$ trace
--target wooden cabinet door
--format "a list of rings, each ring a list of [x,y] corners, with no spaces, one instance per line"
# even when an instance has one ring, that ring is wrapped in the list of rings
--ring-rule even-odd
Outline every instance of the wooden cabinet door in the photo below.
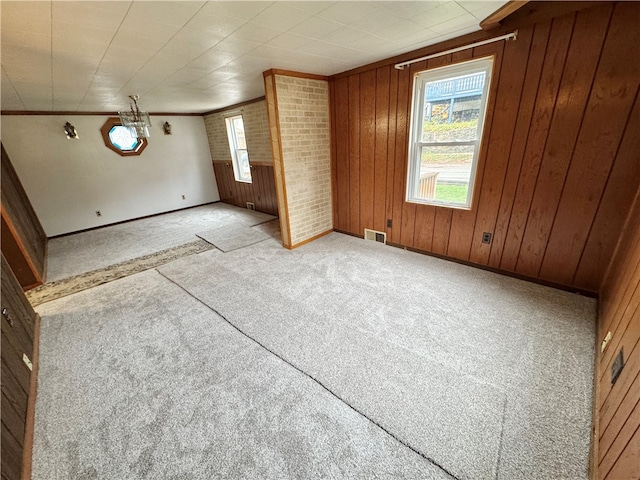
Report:
[[[25,427],[30,386],[31,369],[28,365],[32,358],[36,314],[26,298],[19,283],[10,268],[3,254],[2,256],[1,289],[1,363],[1,444],[2,478],[9,480],[17,480],[21,478],[23,451],[25,439]]]

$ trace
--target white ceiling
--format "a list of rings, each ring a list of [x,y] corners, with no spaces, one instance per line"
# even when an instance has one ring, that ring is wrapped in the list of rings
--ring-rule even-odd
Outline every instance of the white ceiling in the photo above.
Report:
[[[95,1],[1,2],[1,110],[84,111],[116,111],[128,105],[128,95],[139,94],[141,109],[158,112],[205,112],[264,95],[262,71],[275,68],[329,75],[409,51],[480,29],[479,22],[504,4],[505,0],[477,1],[261,1]]]

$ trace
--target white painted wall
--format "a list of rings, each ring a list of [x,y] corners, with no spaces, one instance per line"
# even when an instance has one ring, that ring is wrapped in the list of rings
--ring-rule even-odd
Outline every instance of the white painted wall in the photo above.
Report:
[[[72,115],[10,115],[1,117],[1,140],[44,228],[48,237],[121,221],[216,201],[220,199],[212,166],[210,151],[203,118],[199,116],[151,116],[151,135],[147,146],[140,156],[123,157],[105,147],[100,130],[108,116]],[[67,120],[75,126],[80,140],[67,140],[62,127]],[[172,125],[172,135],[164,135],[161,127],[165,120]],[[96,209],[102,213],[101,217],[96,216]]]

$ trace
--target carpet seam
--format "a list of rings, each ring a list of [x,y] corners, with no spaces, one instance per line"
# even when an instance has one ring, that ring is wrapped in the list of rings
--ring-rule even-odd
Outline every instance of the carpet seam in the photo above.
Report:
[[[495,477],[494,476],[495,480],[498,480],[499,476],[500,467],[500,463],[504,441],[504,437],[506,417],[507,398],[505,397],[503,403],[501,428],[500,435],[500,439],[497,457]]]
[[[242,335],[256,344],[260,347],[305,376],[314,382],[339,401],[380,429],[393,439],[405,447],[429,462],[454,480],[461,480],[436,461],[405,442],[386,428],[353,406],[334,392],[313,376],[303,370],[272,350],[250,335],[245,332],[229,320],[222,314],[214,308],[205,303],[182,286],[164,274],[156,268],[155,270],[163,277],[170,282],[175,285],[201,304],[224,320],[228,324]]]

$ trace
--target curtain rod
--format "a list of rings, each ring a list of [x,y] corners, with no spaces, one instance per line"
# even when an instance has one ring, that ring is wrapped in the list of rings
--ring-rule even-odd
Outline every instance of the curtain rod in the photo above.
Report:
[[[439,57],[445,55],[458,52],[464,50],[475,47],[484,45],[502,40],[516,39],[518,31],[514,31],[514,32],[500,36],[477,42],[463,46],[451,49],[441,52],[422,57],[412,60],[395,64],[394,67],[399,70],[403,70],[405,66],[421,61]]]

